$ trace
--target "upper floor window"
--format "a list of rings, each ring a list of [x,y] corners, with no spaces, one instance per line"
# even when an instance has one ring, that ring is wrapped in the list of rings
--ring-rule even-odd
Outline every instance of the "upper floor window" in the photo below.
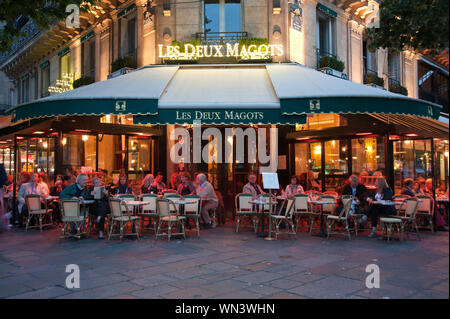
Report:
[[[137,27],[136,21],[135,14],[131,14],[125,18],[118,19],[119,38],[118,47],[119,56],[122,57],[127,56],[131,56],[136,60],[136,33],[137,35],[136,29],[136,25]]]
[[[370,42],[367,38],[363,38],[363,64],[364,78],[366,78],[367,74],[373,74],[377,75],[377,68],[378,70],[377,63],[377,58],[376,51],[373,52],[368,49]]]
[[[400,56],[398,52],[397,52],[392,51],[388,52],[388,72],[389,78],[391,82],[398,82],[392,84],[400,84],[401,79],[400,76]]]
[[[204,30],[206,33],[215,32],[241,32],[241,5],[240,0],[204,0]]]
[[[20,92],[21,94],[20,99],[20,103],[25,103],[29,102],[29,75],[27,74],[21,79],[21,83]]]
[[[41,79],[40,92],[40,96],[43,97],[47,96],[49,94],[48,89],[48,88],[50,84],[50,67],[48,63],[46,66],[41,69]]]
[[[93,79],[95,79],[95,40],[94,38],[90,39],[90,40],[82,42],[81,53],[81,70],[82,76],[88,76],[92,78]]]
[[[317,36],[317,46],[320,56],[333,56],[336,54],[335,33],[335,20],[334,18],[323,13],[317,10],[316,26]]]

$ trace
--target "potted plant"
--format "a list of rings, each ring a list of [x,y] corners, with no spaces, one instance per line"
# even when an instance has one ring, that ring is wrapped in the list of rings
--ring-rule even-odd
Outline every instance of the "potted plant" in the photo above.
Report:
[[[391,92],[401,94],[407,96],[408,94],[408,90],[406,88],[399,84],[393,84],[390,89]]]
[[[345,68],[344,62],[334,57],[328,56],[323,56],[320,58],[319,65],[319,71],[323,72],[327,74],[345,79],[349,78],[347,76],[343,71]]]
[[[119,58],[112,62],[111,65],[111,72],[108,76],[108,79],[124,74],[125,74],[136,68],[136,62],[133,56],[125,56],[120,58]]]
[[[88,85],[94,82],[94,79],[92,77],[88,76],[83,76],[73,81],[73,88],[75,89],[82,86],[87,85]]]
[[[365,80],[365,84],[370,86],[380,88],[385,90],[384,85],[384,79],[380,77],[373,73],[368,73],[366,76]]]

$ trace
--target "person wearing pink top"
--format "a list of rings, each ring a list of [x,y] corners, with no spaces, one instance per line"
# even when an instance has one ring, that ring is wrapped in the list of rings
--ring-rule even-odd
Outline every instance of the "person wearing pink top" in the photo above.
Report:
[[[196,194],[201,197],[202,201],[201,218],[203,222],[205,228],[213,228],[209,214],[209,210],[217,208],[218,204],[218,199],[216,195],[215,191],[212,185],[207,180],[206,176],[203,174],[198,174],[196,178],[197,186],[196,190]]]

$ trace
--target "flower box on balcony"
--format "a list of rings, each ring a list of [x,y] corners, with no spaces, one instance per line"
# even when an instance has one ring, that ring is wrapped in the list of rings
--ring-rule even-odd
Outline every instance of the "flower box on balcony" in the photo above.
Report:
[[[329,67],[322,67],[317,70],[326,74],[340,78],[347,80],[348,80],[348,75],[342,72]]]
[[[393,84],[390,86],[390,90],[391,92],[401,94],[407,96],[408,94],[408,90],[404,87],[399,84]]]

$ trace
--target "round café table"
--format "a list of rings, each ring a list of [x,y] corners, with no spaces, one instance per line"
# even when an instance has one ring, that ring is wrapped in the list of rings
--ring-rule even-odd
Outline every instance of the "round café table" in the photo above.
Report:
[[[267,237],[267,233],[265,233],[264,228],[265,230],[264,219],[264,214],[265,216],[264,210],[264,206],[269,204],[269,201],[256,199],[254,200],[249,201],[250,204],[258,206],[257,207],[257,213],[260,213],[261,217],[261,229],[259,235],[258,233],[258,237],[262,237],[263,238]],[[273,200],[272,205],[276,204],[275,200],[274,202]]]

